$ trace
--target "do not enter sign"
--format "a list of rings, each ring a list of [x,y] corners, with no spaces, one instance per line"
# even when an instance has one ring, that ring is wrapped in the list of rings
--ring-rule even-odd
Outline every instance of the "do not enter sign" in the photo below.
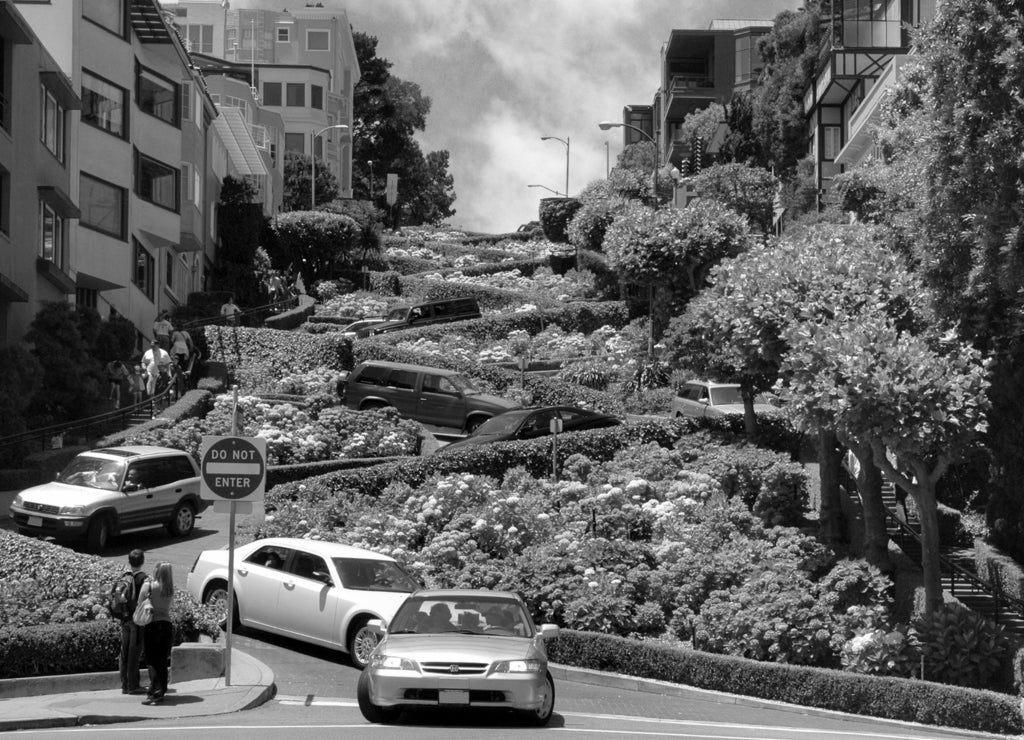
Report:
[[[201,451],[201,497],[206,500],[259,501],[264,497],[266,473],[266,439],[259,437],[203,437]]]

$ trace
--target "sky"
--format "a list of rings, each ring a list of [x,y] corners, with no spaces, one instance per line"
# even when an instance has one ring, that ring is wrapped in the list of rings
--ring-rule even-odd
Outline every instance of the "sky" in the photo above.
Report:
[[[575,195],[591,181],[602,179],[622,148],[622,129],[599,130],[600,120],[621,121],[624,104],[651,104],[659,84],[660,50],[674,28],[706,29],[713,19],[772,19],[780,10],[800,8],[803,0],[320,0],[326,8],[345,9],[353,29],[378,38],[377,55],[392,62],[391,74],[417,84],[433,102],[425,130],[416,136],[424,152],[446,150],[450,153],[449,172],[454,176],[455,215],[447,222],[455,228],[490,233],[512,232],[522,223],[537,219],[539,200],[554,194],[531,183],[561,192],[565,190],[567,146],[555,140],[541,141],[543,135],[569,141],[569,195]],[[260,7],[279,10],[303,5],[310,0],[231,0],[231,7]]]

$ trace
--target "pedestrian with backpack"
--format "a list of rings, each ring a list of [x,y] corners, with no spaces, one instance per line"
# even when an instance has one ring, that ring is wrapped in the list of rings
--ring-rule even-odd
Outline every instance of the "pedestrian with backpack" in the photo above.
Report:
[[[119,659],[119,669],[123,694],[139,694],[146,693],[146,689],[140,686],[139,680],[140,670],[140,660],[143,644],[143,629],[134,623],[132,617],[137,605],[139,593],[147,578],[142,569],[144,562],[144,552],[140,549],[133,549],[129,554],[128,559],[131,570],[122,574],[112,586],[110,600],[110,612],[121,622],[121,645]]]

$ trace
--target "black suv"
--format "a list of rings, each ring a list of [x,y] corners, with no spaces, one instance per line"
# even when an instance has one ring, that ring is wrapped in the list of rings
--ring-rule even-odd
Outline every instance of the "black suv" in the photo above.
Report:
[[[391,332],[414,327],[480,318],[481,314],[477,300],[473,298],[457,298],[393,307],[383,321],[361,331],[356,335],[362,337]]]

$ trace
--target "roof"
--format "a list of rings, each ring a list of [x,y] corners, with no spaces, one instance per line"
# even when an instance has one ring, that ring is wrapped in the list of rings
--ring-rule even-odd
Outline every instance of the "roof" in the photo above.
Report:
[[[709,30],[741,30],[760,27],[766,27],[771,28],[774,22],[770,19],[714,19],[709,25]]]
[[[241,109],[228,107],[219,108],[220,115],[214,120],[214,126],[224,145],[235,169],[240,175],[259,176],[264,176],[268,174],[262,158],[250,132]]]
[[[521,601],[520,597],[516,593],[508,591],[494,591],[486,589],[423,589],[412,593],[413,597],[425,599],[468,599],[477,598],[506,599],[512,601]]]

